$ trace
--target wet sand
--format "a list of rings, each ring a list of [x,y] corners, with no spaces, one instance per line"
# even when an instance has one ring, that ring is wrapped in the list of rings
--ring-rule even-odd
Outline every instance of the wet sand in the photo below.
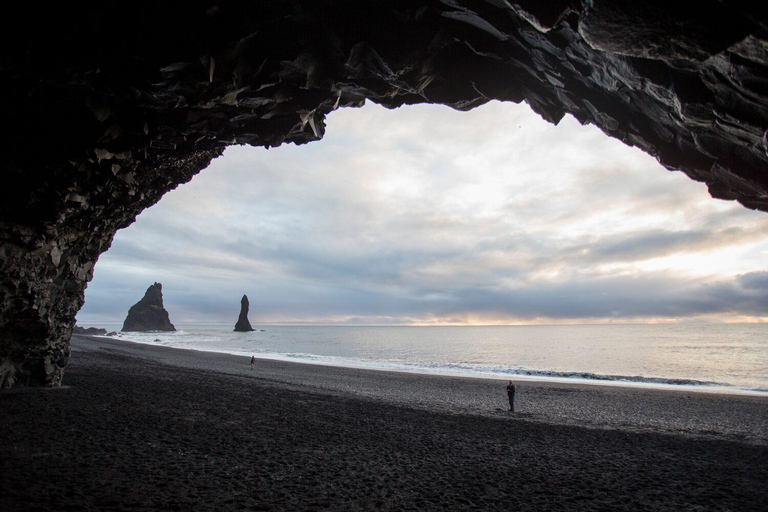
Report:
[[[134,344],[119,340],[73,337],[73,357],[65,375],[65,389],[0,392],[0,509],[5,510],[377,510],[768,510],[768,400],[758,397],[525,381],[517,382],[517,413],[508,413],[503,381],[337,368],[262,360],[250,371],[249,358]]]

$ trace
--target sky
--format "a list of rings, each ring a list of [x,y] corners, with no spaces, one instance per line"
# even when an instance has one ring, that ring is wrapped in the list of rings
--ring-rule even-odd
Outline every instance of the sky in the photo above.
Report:
[[[329,115],[323,141],[273,148],[231,147],[190,182],[167,194],[158,204],[142,213],[134,224],[118,232],[110,250],[100,257],[77,323],[119,323],[152,283],[162,282],[165,306],[173,322],[236,322],[243,293],[249,296],[252,324],[404,324],[421,325],[768,321],[768,214],[709,197],[705,185],[663,168],[655,159],[567,116],[556,126],[545,122],[525,104],[491,102],[467,113],[441,106],[420,105],[391,110],[370,103],[359,109],[342,109]]]

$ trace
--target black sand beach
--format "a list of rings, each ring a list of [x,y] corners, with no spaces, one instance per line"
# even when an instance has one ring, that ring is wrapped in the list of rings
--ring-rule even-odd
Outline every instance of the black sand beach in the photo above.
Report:
[[[518,381],[517,414],[507,412],[503,381],[430,376],[338,368],[260,360],[252,372],[248,358],[141,345],[98,338],[73,337],[73,356],[62,389],[0,392],[1,477],[0,500],[1,510],[374,510],[768,510],[768,400],[759,397]]]

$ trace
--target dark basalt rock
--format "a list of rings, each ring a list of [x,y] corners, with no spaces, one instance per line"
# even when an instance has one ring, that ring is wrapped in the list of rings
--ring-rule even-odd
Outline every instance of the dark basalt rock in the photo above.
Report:
[[[244,295],[241,300],[241,310],[239,316],[234,329],[235,332],[247,332],[254,331],[248,319],[249,305],[248,296]]]
[[[175,331],[176,329],[170,321],[168,313],[163,306],[162,289],[162,285],[156,282],[148,288],[144,296],[141,300],[131,307],[125,320],[122,331],[129,332],[168,331]]]
[[[107,329],[91,327],[86,328],[76,325],[73,330],[73,334],[96,335],[107,335]]]
[[[208,165],[229,144],[272,146],[318,140],[324,135],[324,117],[338,108],[361,106],[367,99],[391,108],[418,103],[438,103],[464,111],[493,100],[526,102],[544,118],[556,124],[566,113],[656,157],[664,165],[706,183],[713,197],[735,200],[748,207],[768,211],[768,17],[759,4],[732,0],[704,0],[691,9],[673,2],[620,0],[474,0],[346,2],[299,0],[281,2],[193,1],[183,4],[138,0],[130,2],[63,3],[41,7],[32,3],[18,5],[13,31],[3,31],[0,84],[5,102],[1,127],[4,147],[0,193],[0,385],[58,385],[69,356],[68,340],[97,256],[108,249],[116,230],[133,223],[137,214]]]

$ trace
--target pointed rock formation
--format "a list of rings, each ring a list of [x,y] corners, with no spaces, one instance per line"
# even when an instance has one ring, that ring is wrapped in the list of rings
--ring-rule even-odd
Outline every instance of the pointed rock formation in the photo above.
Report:
[[[238,332],[245,332],[254,331],[249,321],[247,316],[249,311],[249,302],[246,294],[241,298],[241,309],[238,320],[233,331]]]
[[[125,320],[122,331],[129,332],[168,331],[175,331],[176,329],[170,321],[168,313],[163,306],[162,289],[162,285],[156,282],[148,288],[144,296],[141,300],[131,307]]]

